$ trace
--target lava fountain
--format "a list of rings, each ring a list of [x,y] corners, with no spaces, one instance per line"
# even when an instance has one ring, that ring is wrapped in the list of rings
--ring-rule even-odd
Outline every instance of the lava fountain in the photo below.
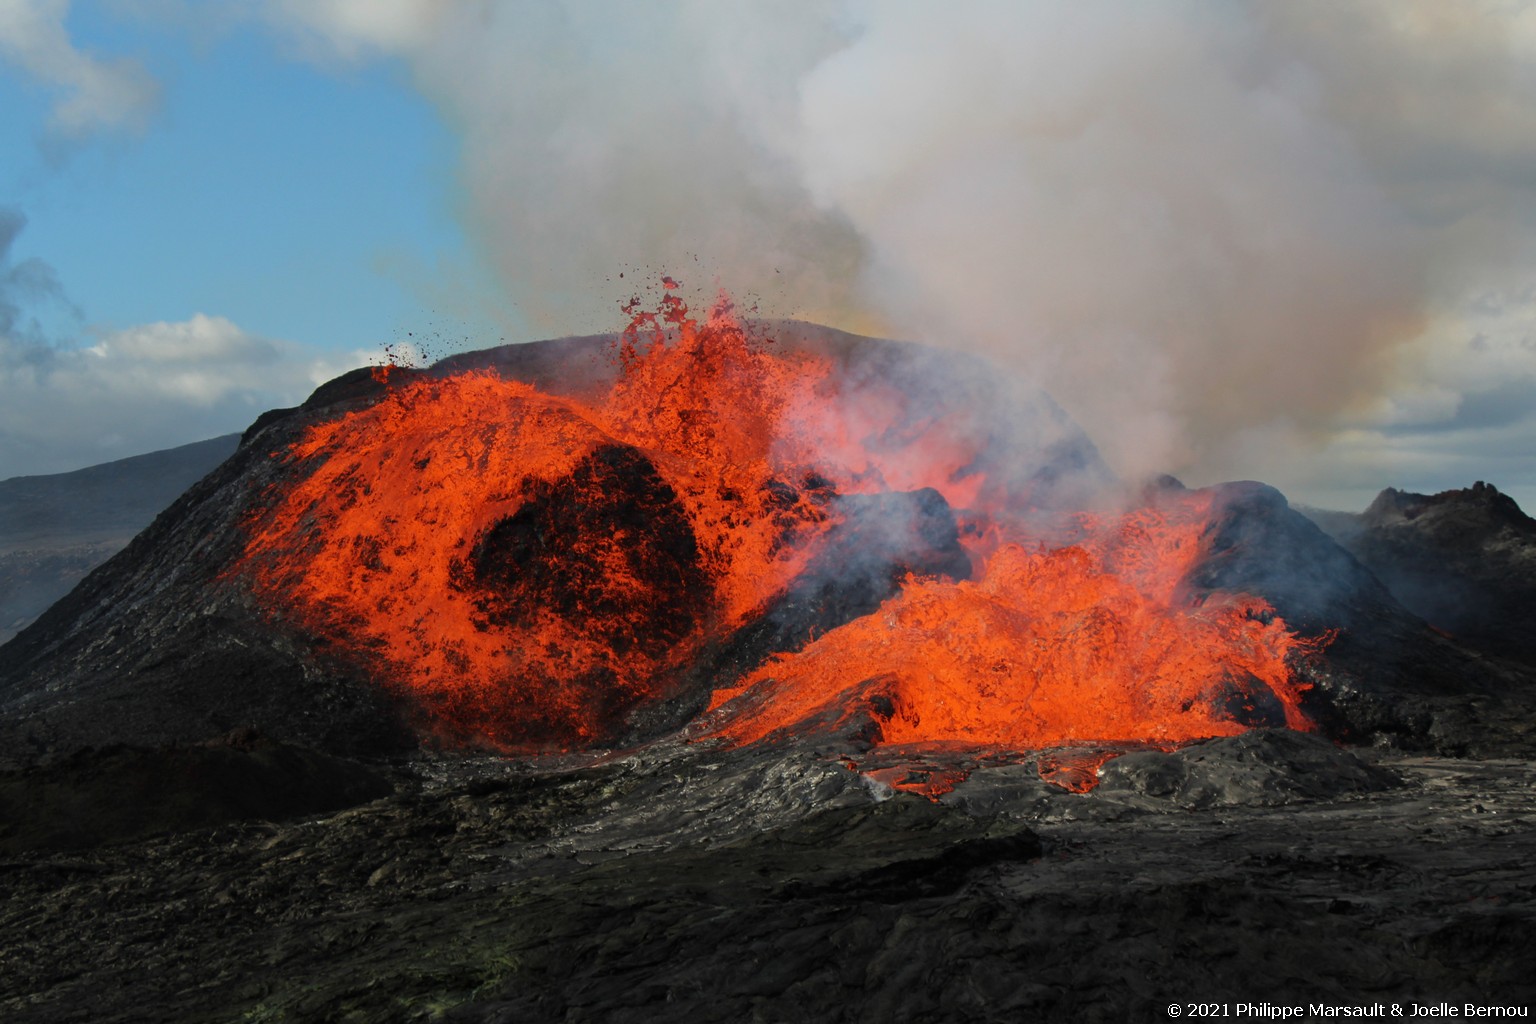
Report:
[[[1131,511],[1049,508],[981,451],[983,432],[954,412],[935,413],[894,383],[850,384],[831,357],[755,337],[723,299],[701,324],[670,291],[655,312],[636,307],[607,373],[580,387],[541,388],[491,372],[382,372],[379,399],[315,425],[277,457],[287,476],[247,518],[247,547],[235,568],[268,616],[334,662],[395,692],[439,738],[507,751],[594,748],[634,738],[636,715],[665,703],[697,716],[689,735],[735,744],[852,728],[867,745],[945,743],[991,752],[1085,743],[1174,744],[1265,724],[1311,729],[1292,664],[1322,642],[1296,636],[1259,597],[1234,593],[1196,602],[1182,581],[1201,556],[1214,514],[1209,493],[1164,490]],[[887,558],[874,596],[838,605],[836,570],[885,528],[880,498],[906,495],[933,513],[916,544],[950,551],[944,560]],[[721,654],[787,604],[818,624],[744,662]],[[831,562],[830,583],[806,591],[802,581]]]

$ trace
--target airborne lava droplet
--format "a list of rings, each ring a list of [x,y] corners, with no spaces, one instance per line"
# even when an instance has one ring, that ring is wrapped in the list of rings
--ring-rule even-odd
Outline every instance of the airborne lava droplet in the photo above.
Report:
[[[955,743],[987,750],[1105,742],[1175,743],[1272,723],[1310,729],[1287,659],[1312,648],[1259,600],[1239,597],[1191,605],[1180,584],[1199,552],[1212,509],[1200,492],[1172,495],[1133,513],[1079,516],[1047,537],[1018,512],[1023,501],[978,467],[975,437],[911,405],[899,388],[867,389],[851,404],[830,357],[753,344],[723,298],[703,325],[669,292],[653,312],[632,301],[614,380],[601,394],[554,394],[486,370],[392,381],[376,404],[315,424],[285,453],[291,480],[249,524],[248,546],[237,570],[261,602],[351,666],[407,698],[438,736],[500,749],[566,749],[614,742],[636,711],[697,685],[698,666],[787,595],[818,555],[841,557],[875,526],[839,526],[845,508],[880,509],[878,501],[850,505],[836,496],[923,492],[929,523],[962,522],[971,575],[892,578],[883,603],[737,674],[705,681],[717,690],[698,728],[731,744],[812,729],[844,730],[874,744]]]

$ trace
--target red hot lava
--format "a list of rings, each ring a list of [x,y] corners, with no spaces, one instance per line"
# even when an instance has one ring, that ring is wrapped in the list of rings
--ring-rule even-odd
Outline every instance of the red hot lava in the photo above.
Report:
[[[600,394],[555,394],[485,371],[394,380],[377,403],[312,426],[283,456],[291,478],[252,519],[240,573],[266,608],[418,707],[433,730],[452,739],[506,749],[565,749],[613,742],[637,708],[677,695],[702,655],[751,622],[804,571],[842,515],[831,495],[936,488],[967,523],[973,579],[908,578],[884,604],[737,678],[717,679],[704,732],[740,744],[861,718],[874,744],[947,743],[988,750],[1113,743],[1174,743],[1237,732],[1256,719],[1310,729],[1288,661],[1309,648],[1259,599],[1237,595],[1194,605],[1180,583],[1199,557],[1212,513],[1209,495],[1188,492],[1129,513],[1079,517],[1049,541],[1015,515],[1019,499],[978,469],[975,437],[919,410],[898,387],[868,389],[850,403],[832,358],[755,343],[724,301],[702,325],[670,293],[654,314],[632,308],[614,379]]]
[[[1260,702],[1277,705],[1279,725],[1309,729],[1286,656],[1305,647],[1262,601],[1242,597],[1192,608],[1176,602],[1176,583],[1193,563],[1208,513],[1206,497],[1194,496],[1165,511],[1143,510],[1096,527],[1077,544],[1048,550],[1009,542],[992,553],[977,581],[914,580],[876,612],[831,631],[803,650],[759,668],[734,688],[716,691],[713,705],[729,712],[738,695],[750,712],[723,715],[720,732],[742,743],[801,721],[841,710],[871,713],[885,742],[953,741],[984,748],[1032,749],[1079,742],[1180,742],[1241,732]],[[863,708],[848,701],[855,692]]]

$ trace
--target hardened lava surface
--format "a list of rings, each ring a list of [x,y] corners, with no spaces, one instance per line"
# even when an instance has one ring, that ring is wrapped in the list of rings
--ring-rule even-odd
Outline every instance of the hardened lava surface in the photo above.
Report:
[[[482,758],[403,765],[395,795],[334,815],[277,823],[238,823],[84,850],[11,853],[0,865],[0,964],[7,980],[0,1007],[7,1020],[34,1022],[160,1020],[644,1021],[669,1020],[983,1021],[1043,1017],[1092,1021],[1165,1021],[1168,1002],[1439,1002],[1525,1005],[1536,993],[1528,968],[1536,927],[1536,782],[1529,762],[1391,756],[1360,758],[1312,736],[1266,729],[1142,759],[1081,794],[1041,780],[1039,763],[983,766],[939,802],[899,792],[801,751],[674,752],[540,767]]]

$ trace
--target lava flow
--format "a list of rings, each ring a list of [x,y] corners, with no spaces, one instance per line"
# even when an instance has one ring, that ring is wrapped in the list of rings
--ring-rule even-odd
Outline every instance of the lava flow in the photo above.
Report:
[[[1081,742],[1176,743],[1239,732],[1258,724],[1311,729],[1286,658],[1313,647],[1292,634],[1261,600],[1240,597],[1192,608],[1177,601],[1178,585],[1200,551],[1200,532],[1209,519],[1208,497],[1194,495],[1167,509],[1138,511],[1106,526],[1096,523],[1079,543],[1048,550],[1009,542],[992,554],[977,581],[914,580],[876,612],[831,631],[798,653],[769,662],[733,688],[717,690],[712,704],[724,711],[718,731],[738,742],[750,742],[805,721],[865,717],[882,743],[957,742],[984,748],[1032,749]]]
[[[1261,599],[1236,594],[1193,603],[1181,583],[1200,556],[1213,512],[1208,494],[1177,493],[1133,513],[1080,515],[1048,536],[1029,524],[1027,494],[1009,488],[980,450],[984,433],[924,408],[897,385],[863,384],[856,402],[833,357],[753,341],[724,300],[701,325],[671,293],[656,313],[637,312],[616,351],[611,381],[560,393],[482,371],[385,375],[377,402],[313,425],[279,457],[288,478],[248,520],[248,545],[237,569],[265,610],[348,671],[364,674],[403,697],[437,736],[499,749],[566,749],[612,743],[634,733],[636,713],[664,702],[708,710],[694,730],[736,744],[819,730],[849,730],[871,744],[953,743],[992,751],[1077,743],[1177,743],[1268,723],[1310,729],[1289,663],[1314,645],[1295,636]],[[918,542],[952,547],[946,561],[881,556],[867,588],[850,598],[835,566],[814,589],[802,585],[827,558],[860,558],[860,544],[883,529],[878,495],[929,494]],[[727,657],[744,636],[796,636],[782,621],[797,609],[824,622],[830,608],[852,609],[840,619],[744,661]],[[948,576],[921,575],[920,564],[959,565]]]

